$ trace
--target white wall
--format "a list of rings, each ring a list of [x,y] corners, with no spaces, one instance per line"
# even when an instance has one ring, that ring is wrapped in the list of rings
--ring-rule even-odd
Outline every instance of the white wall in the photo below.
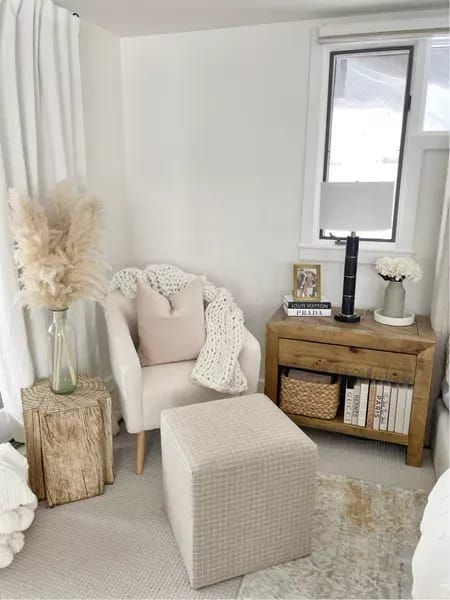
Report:
[[[309,31],[306,24],[292,23],[191,33],[122,39],[127,196],[133,207],[133,225],[136,260],[140,263],[167,261],[176,263],[189,270],[206,273],[213,281],[229,287],[244,310],[249,327],[263,340],[264,324],[280,301],[280,294],[290,288],[291,265],[296,258],[300,213],[300,197],[306,114]]]
[[[423,157],[419,191],[419,198],[415,236],[415,247],[417,260],[422,264],[424,275],[420,284],[409,283],[410,292],[417,284],[419,288],[420,302],[416,308],[417,312],[429,314],[430,310],[433,290],[433,283],[435,272],[435,261],[441,223],[443,201],[445,189],[445,182],[449,158],[449,152],[445,150],[426,150]]]
[[[125,198],[125,165],[123,123],[120,38],[95,25],[81,21],[80,26],[80,54],[82,85],[82,94],[85,131],[86,161],[88,188],[90,192],[97,195],[104,202],[105,218],[105,233],[104,246],[106,259],[115,270],[128,263],[132,255],[130,209]]]
[[[249,328],[264,342],[264,325],[280,302],[280,294],[291,290],[291,265],[299,258],[298,249],[307,101],[310,34],[314,22],[297,22],[189,33],[122,39],[122,65],[126,159],[126,192],[133,219],[134,257],[138,264],[167,261],[192,271],[206,273],[213,281],[229,287],[244,310]],[[429,313],[433,262],[436,249],[436,236],[443,193],[446,153],[442,152],[425,162],[420,193],[421,203],[416,234],[417,259],[427,268],[424,281],[408,288],[408,306],[417,312]],[[362,308],[381,305],[385,283],[375,275],[372,265],[360,265],[356,304]],[[324,291],[336,305],[341,304],[342,263],[329,262],[324,265]]]
[[[103,243],[105,259],[115,271],[128,264],[132,257],[130,206],[125,197],[125,165],[123,123],[120,38],[94,25],[81,20],[80,27],[80,55],[86,154],[87,183],[89,192],[98,196],[104,203],[105,230]],[[110,370],[106,325],[102,308],[96,304],[96,336],[98,345],[92,344],[92,351],[97,353],[102,375],[113,392],[114,387],[110,378]],[[113,404],[117,400],[113,394]]]

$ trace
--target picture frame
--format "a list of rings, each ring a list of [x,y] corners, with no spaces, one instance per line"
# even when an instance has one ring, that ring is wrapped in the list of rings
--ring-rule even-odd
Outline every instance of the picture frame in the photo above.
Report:
[[[292,292],[294,300],[307,301],[321,301],[321,264],[294,263],[293,267],[293,292]]]

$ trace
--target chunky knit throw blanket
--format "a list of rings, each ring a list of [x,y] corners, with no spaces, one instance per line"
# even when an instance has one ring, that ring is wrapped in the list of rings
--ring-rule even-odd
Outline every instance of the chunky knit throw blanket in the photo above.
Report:
[[[244,332],[244,321],[242,311],[236,304],[230,292],[224,288],[218,288],[201,276],[203,283],[203,298],[207,306],[205,310],[206,340],[190,375],[193,382],[220,392],[231,393],[239,393],[247,389],[247,380],[240,367],[239,356],[243,344]],[[197,275],[187,273],[174,266],[161,264],[163,265],[149,265],[143,270],[132,268],[124,269],[115,274],[111,282],[111,290],[118,289],[129,299],[135,298],[137,290],[137,282],[141,281],[148,284],[159,293],[167,297],[179,291],[195,279]]]
[[[24,536],[23,531],[29,527],[34,518],[34,512],[37,506],[37,498],[27,485],[28,474],[28,467],[27,460],[8,443],[0,444],[0,569],[6,567],[12,562],[14,555],[22,549],[24,544]]]

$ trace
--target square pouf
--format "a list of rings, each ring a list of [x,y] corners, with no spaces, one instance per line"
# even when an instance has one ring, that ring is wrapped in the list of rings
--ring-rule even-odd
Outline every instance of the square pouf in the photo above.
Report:
[[[316,445],[264,394],[254,394],[165,410],[161,416],[161,435],[164,488],[166,511],[192,586],[197,588],[307,555],[310,551],[312,518],[315,498],[317,455]]]

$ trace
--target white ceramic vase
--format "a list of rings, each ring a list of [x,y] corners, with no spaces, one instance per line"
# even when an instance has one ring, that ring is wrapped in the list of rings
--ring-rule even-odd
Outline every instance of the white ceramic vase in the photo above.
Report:
[[[385,291],[383,313],[383,315],[390,317],[399,318],[404,317],[405,307],[405,297],[406,293],[402,281],[389,281]]]

